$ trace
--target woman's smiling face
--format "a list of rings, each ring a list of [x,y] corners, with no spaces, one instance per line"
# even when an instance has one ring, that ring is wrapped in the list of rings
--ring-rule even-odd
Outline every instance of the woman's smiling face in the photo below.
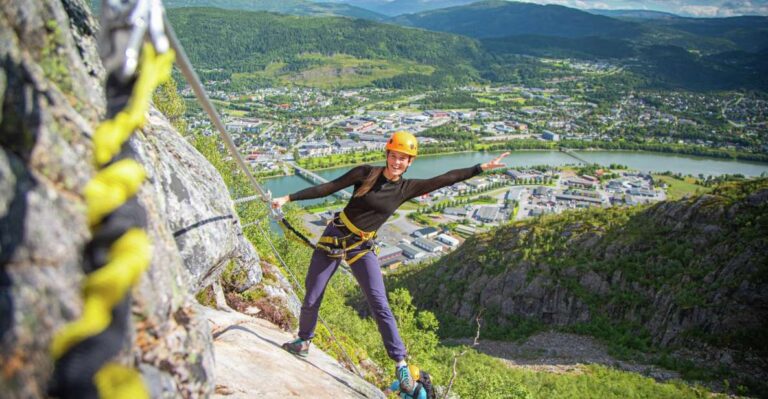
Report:
[[[397,180],[407,169],[413,161],[413,157],[396,151],[387,151],[387,165],[386,170],[388,175],[387,178],[391,180]]]

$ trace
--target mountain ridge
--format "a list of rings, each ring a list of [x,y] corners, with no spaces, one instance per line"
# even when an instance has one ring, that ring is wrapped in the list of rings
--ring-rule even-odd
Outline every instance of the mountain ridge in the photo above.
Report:
[[[584,11],[595,14],[618,18],[652,19],[662,19],[681,18],[681,16],[673,13],[652,10],[636,9],[584,9]]]
[[[387,22],[433,30],[459,34],[480,39],[497,38],[521,35],[531,35],[573,38],[582,37],[601,37],[613,40],[624,40],[641,45],[675,45],[688,49],[711,53],[738,49],[750,52],[758,52],[768,46],[768,17],[750,16],[706,19],[685,17],[655,18],[625,18],[605,13],[595,13],[552,4],[546,5],[498,0],[487,0],[465,5],[400,16],[387,20]]]
[[[390,22],[432,30],[454,33],[476,38],[486,38],[525,34],[540,34],[567,37],[600,36],[610,35],[617,38],[628,38],[642,33],[642,25],[629,21],[624,21],[559,5],[551,4],[543,5],[519,2],[509,2],[502,0],[486,0],[465,5],[398,16],[389,20]]]
[[[331,3],[355,4],[359,6],[391,17],[397,15],[424,11],[471,3],[477,0],[332,0]],[[315,2],[326,2],[322,0],[311,0]]]

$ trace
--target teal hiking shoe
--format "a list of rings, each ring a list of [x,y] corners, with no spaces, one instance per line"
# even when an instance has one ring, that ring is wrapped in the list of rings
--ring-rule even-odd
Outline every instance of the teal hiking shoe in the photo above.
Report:
[[[396,377],[400,385],[400,391],[410,395],[413,394],[415,387],[415,382],[412,377],[409,370],[408,366],[401,366],[396,368]]]
[[[303,357],[307,357],[311,341],[309,340],[304,340],[298,337],[296,340],[284,343],[282,346],[282,348],[291,353],[298,356]]]

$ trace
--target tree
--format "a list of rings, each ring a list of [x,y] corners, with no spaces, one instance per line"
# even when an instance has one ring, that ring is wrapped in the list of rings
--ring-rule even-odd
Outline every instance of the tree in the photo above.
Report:
[[[153,102],[159,111],[164,114],[172,125],[181,135],[187,135],[187,123],[183,117],[186,111],[186,105],[184,101],[178,93],[176,81],[172,77],[157,88],[153,94]]]
[[[407,289],[397,288],[389,294],[389,299],[391,308],[397,320],[398,329],[401,335],[410,355],[415,358],[432,355],[439,342],[437,331],[439,324],[434,314],[428,311],[423,311],[417,312],[415,307],[412,303],[412,298],[410,293]]]

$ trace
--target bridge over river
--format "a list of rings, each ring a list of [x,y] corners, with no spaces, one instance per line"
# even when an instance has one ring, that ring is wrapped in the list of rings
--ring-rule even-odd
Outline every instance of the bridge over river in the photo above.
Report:
[[[594,164],[593,163],[586,160],[573,152],[573,150],[567,148],[561,147],[559,148],[560,152],[562,152],[574,158],[580,162],[586,165],[589,165]]]
[[[293,167],[297,175],[310,182],[314,184],[320,184],[328,182],[328,180],[310,171],[300,167],[293,162],[287,162],[292,167]],[[343,199],[350,199],[353,195],[346,190],[341,190],[333,194],[336,196]]]

